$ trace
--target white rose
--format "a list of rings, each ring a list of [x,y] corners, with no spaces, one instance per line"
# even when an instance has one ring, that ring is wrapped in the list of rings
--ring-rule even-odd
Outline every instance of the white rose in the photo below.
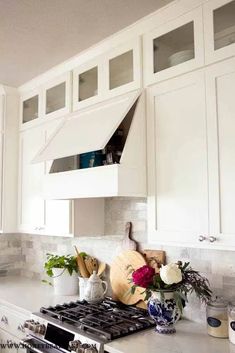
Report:
[[[182,281],[182,273],[178,265],[174,263],[171,263],[167,265],[161,267],[160,272],[160,276],[162,280],[164,283],[169,285],[178,283]]]

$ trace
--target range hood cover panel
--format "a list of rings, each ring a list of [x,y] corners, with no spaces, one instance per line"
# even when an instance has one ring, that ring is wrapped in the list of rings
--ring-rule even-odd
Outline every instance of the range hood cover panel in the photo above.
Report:
[[[47,161],[93,151],[103,149],[128,112],[139,96],[139,90],[137,90],[116,98],[98,104],[93,107],[80,112],[79,111],[70,115],[48,141],[35,157],[32,162],[33,163]]]

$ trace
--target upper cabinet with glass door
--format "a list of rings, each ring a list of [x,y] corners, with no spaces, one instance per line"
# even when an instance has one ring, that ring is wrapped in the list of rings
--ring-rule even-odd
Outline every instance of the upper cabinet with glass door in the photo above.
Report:
[[[105,72],[105,92],[108,97],[112,97],[116,95],[122,94],[129,91],[140,88],[142,83],[142,71],[141,48],[141,41],[140,36],[120,46],[111,50],[105,58],[105,62],[104,66]]]
[[[97,102],[101,99],[102,91],[101,87],[102,85],[100,81],[102,76],[102,67],[100,57],[99,57],[84,64],[73,70],[73,111],[83,107]]]
[[[73,71],[73,110],[76,110],[112,97],[137,89],[141,87],[141,73],[142,69],[141,62],[141,39],[138,37],[122,45],[118,46],[94,59],[80,66]]]
[[[42,90],[43,92],[43,105],[42,110],[43,108],[42,115],[44,117],[58,117],[70,112],[71,108],[71,76],[70,72],[59,77],[45,85]]]
[[[39,118],[41,109],[41,92],[38,90],[33,90],[35,91],[30,91],[29,93],[22,96],[21,99],[21,119],[20,124],[23,125],[27,123],[27,126],[33,124],[33,122]]]
[[[200,7],[184,15],[157,28],[144,36],[144,74],[145,84],[149,84],[175,76],[194,69],[203,65],[204,63],[203,35],[202,8]]]
[[[205,26],[204,24],[205,34],[205,51],[206,63],[211,63],[235,55],[235,0],[213,0],[207,2],[204,6],[204,18]]]

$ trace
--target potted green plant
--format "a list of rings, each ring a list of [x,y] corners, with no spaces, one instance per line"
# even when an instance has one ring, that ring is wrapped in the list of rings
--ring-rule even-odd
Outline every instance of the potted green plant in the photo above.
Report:
[[[72,255],[61,255],[61,256],[48,253],[47,256],[46,254],[47,259],[44,265],[45,270],[47,275],[54,280],[53,281],[54,291],[56,295],[74,295],[78,294],[78,280],[77,276],[78,268],[77,264],[76,257]],[[49,283],[51,283],[47,281],[43,281]]]

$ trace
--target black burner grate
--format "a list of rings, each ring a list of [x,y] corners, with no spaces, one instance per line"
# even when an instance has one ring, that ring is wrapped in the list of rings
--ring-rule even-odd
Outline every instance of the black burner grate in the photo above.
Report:
[[[81,301],[66,303],[62,305],[51,306],[47,308],[41,307],[40,312],[50,317],[74,326],[80,330],[85,331],[103,339],[110,340],[128,335],[135,332],[154,326],[154,322],[149,316],[146,310],[134,307],[135,306],[127,306],[108,298],[97,304],[92,304],[85,301]]]

